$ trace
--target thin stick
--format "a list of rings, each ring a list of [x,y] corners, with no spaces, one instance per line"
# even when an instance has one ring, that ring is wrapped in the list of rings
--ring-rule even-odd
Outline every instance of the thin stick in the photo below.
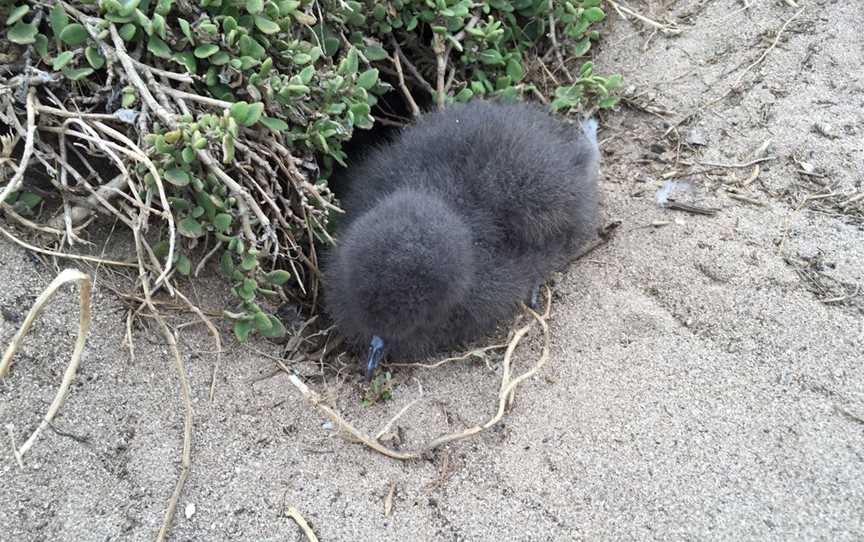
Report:
[[[438,34],[434,34],[432,47],[436,57],[436,84],[436,103],[439,110],[443,110],[445,102],[445,84],[446,70],[448,58],[445,56],[446,48],[442,37]]]
[[[744,76],[746,74],[765,60],[770,52],[778,45],[779,41],[789,24],[803,12],[806,6],[796,11],[781,27],[771,45],[758,57],[756,61],[747,66],[742,72],[740,72],[732,86],[733,89],[740,83]]]
[[[625,6],[622,6],[613,0],[606,0],[626,21],[627,19],[622,12],[626,13],[636,18],[646,24],[656,29],[666,35],[678,35],[683,31],[674,25],[665,25],[651,19]]]
[[[399,81],[399,85],[402,92],[408,102],[414,117],[418,117],[420,114],[420,109],[410,92],[406,84],[399,53],[393,55],[392,59],[391,59],[396,69]]]
[[[393,424],[407,412],[411,408],[422,399],[424,395],[422,385],[418,382],[418,397],[400,410],[394,417],[389,420],[375,436],[375,440],[379,440],[389,431]]]
[[[699,162],[700,165],[718,168],[725,168],[736,169],[747,168],[763,162],[775,160],[777,156],[769,156],[765,157],[759,158],[743,163],[726,163],[704,162]]]
[[[295,507],[288,507],[286,514],[289,517],[294,520],[303,532],[309,542],[319,542],[317,537],[305,519]]]
[[[144,303],[150,310],[154,319],[156,320],[173,356],[180,383],[181,397],[185,408],[183,442],[181,456],[180,472],[173,492],[166,509],[164,518],[157,537],[157,542],[163,542],[167,539],[184,485],[188,478],[191,465],[191,450],[193,419],[193,413],[190,390],[187,373],[174,335],[170,330],[152,300],[150,283],[145,270],[143,255],[145,251],[140,232],[140,225],[136,224],[132,230],[137,251],[139,275],[145,299]]]
[[[60,258],[75,260],[86,261],[94,263],[115,266],[137,268],[137,264],[126,262],[111,260],[90,256],[65,253],[41,248],[35,246],[27,243],[19,239],[6,230],[0,227],[0,232],[9,239],[18,245],[29,250],[43,254]]]
[[[459,356],[447,358],[430,364],[418,363],[387,363],[386,367],[405,367],[428,368],[426,369],[436,368],[447,363],[467,359],[474,356],[479,357],[489,351],[502,349],[507,347],[509,343],[501,343],[472,350]]]
[[[12,177],[0,195],[0,203],[5,202],[8,196],[13,192],[18,189],[23,179],[24,174],[28,168],[29,161],[33,153],[36,128],[36,100],[35,95],[36,89],[31,87],[28,92],[26,100],[27,116],[27,124],[25,140],[25,145],[21,159]]]
[[[307,401],[331,420],[336,428],[346,433],[367,447],[390,458],[402,460],[416,459],[433,450],[448,443],[467,438],[493,427],[504,417],[507,407],[512,401],[512,397],[518,385],[535,375],[548,361],[550,349],[550,333],[546,321],[551,309],[551,291],[547,288],[547,309],[542,316],[523,305],[523,309],[541,325],[544,337],[544,345],[539,360],[526,372],[511,380],[509,369],[502,372],[502,382],[498,396],[498,407],[496,413],[486,421],[459,432],[441,435],[415,450],[409,451],[398,451],[383,445],[377,440],[356,428],[335,410],[324,403],[320,395],[305,384],[283,364],[279,363],[280,367],[289,374],[289,380]],[[509,367],[512,356],[518,344],[531,327],[530,323],[514,333],[508,348],[504,363]]]
[[[69,282],[78,282],[80,286],[80,309],[78,334],[71,358],[55,397],[43,419],[27,440],[14,452],[19,465],[23,467],[23,456],[31,448],[42,431],[47,428],[64,403],[69,388],[77,372],[91,323],[91,307],[90,303],[92,283],[89,276],[75,269],[66,269],[59,274],[39,296],[16,334],[7,348],[0,363],[0,379],[8,374],[12,359],[36,318],[60,287]]]

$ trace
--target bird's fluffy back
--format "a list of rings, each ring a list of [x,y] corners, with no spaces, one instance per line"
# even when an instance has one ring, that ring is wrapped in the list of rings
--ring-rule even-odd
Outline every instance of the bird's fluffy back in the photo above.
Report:
[[[415,317],[391,318],[394,307],[408,307],[411,302],[386,295],[370,307],[358,297],[358,286],[369,292],[393,282],[384,259],[377,260],[380,269],[358,271],[355,248],[364,246],[367,254],[381,243],[393,245],[394,238],[384,239],[418,217],[409,217],[394,207],[378,208],[372,213],[365,213],[397,192],[440,198],[467,229],[480,277],[471,300],[452,309],[450,332],[456,329],[465,337],[488,331],[493,322],[509,316],[532,282],[568,262],[573,246],[592,236],[598,208],[596,181],[599,158],[595,123],[589,120],[580,127],[563,124],[541,109],[524,104],[507,105],[478,101],[449,107],[446,111],[425,115],[388,144],[374,149],[347,171],[351,181],[341,203],[346,210],[340,247],[325,261],[327,288],[325,295],[327,310],[345,335],[362,343],[377,324],[395,321],[410,335],[412,324],[427,325],[427,336],[417,335],[401,354],[427,353],[449,330],[431,325],[436,315],[417,313]],[[388,221],[396,230],[384,228],[370,229],[369,221]],[[409,256],[421,248],[407,243],[397,249]],[[452,226],[457,239],[463,235],[461,227]],[[446,277],[448,271],[432,268],[433,272]]]

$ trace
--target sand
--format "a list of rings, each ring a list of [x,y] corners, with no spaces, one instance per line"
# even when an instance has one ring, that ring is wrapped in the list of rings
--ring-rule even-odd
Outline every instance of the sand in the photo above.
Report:
[[[286,510],[294,506],[322,540],[864,540],[864,297],[845,298],[864,282],[864,222],[860,208],[841,209],[840,203],[864,189],[864,49],[860,48],[864,13],[853,1],[796,1],[804,7],[772,47],[779,29],[797,13],[790,1],[705,1],[631,3],[651,18],[678,22],[681,35],[664,35],[610,13],[596,62],[606,71],[623,73],[632,99],[601,120],[605,221],[621,221],[612,240],[578,262],[556,283],[551,319],[552,353],[549,364],[518,392],[514,409],[500,426],[468,441],[451,444],[427,459],[400,463],[340,438],[301,398],[268,355],[279,355],[281,346],[256,340],[246,347],[228,343],[213,403],[207,397],[214,362],[212,341],[202,326],[185,327],[179,336],[195,402],[192,468],[171,533],[171,540],[305,540]],[[85,266],[96,278],[93,328],[77,379],[59,416],[18,468],[4,430],[0,446],[0,541],[74,540],[79,541],[154,540],[178,474],[183,414],[176,374],[162,339],[149,321],[136,326],[134,361],[123,344],[125,304],[103,286],[112,276]],[[423,390],[423,400],[399,421],[407,447],[491,415],[498,382],[497,357],[431,370],[399,370],[392,400],[366,407],[354,377],[332,375],[314,385],[355,424],[372,433]],[[49,405],[75,339],[77,295],[68,287],[37,323],[0,390],[0,421],[23,440]],[[53,279],[57,270],[5,241],[0,242],[0,344],[7,344],[36,295]],[[688,203],[720,209],[713,217],[660,208],[654,196],[673,169],[695,187]],[[756,180],[740,192],[755,203],[734,199],[721,187],[746,180],[754,169],[702,166],[698,163],[746,164],[768,138],[773,139]],[[195,295],[204,306],[217,307],[222,296],[217,283]],[[520,353],[520,368],[538,354],[541,342],[535,333]],[[390,517],[383,510],[390,483],[396,486]],[[840,194],[800,205],[809,194]],[[173,314],[173,325],[189,320]]]

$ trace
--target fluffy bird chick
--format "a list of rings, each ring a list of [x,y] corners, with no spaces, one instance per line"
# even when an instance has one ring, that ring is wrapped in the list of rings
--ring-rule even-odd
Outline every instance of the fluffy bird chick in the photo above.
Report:
[[[598,208],[597,182],[599,158],[595,121],[587,121],[579,128],[566,125],[535,106],[477,101],[424,115],[390,142],[373,150],[348,170],[348,188],[342,202],[346,212],[338,245],[325,258],[325,309],[353,348],[367,348],[366,377],[370,378],[384,354],[409,361],[464,344],[491,332],[500,321],[513,316],[520,302],[535,298],[540,284],[552,272],[565,266],[578,247],[594,235]]]

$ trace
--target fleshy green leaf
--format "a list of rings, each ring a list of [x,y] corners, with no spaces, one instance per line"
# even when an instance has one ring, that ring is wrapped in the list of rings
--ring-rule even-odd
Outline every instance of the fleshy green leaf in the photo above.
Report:
[[[254,317],[254,323],[257,330],[262,333],[270,331],[273,325],[268,317],[268,315],[262,312],[257,312]]]
[[[105,59],[97,48],[93,47],[87,47],[85,50],[85,56],[88,62],[92,68],[97,70],[102,68],[105,64]]]
[[[88,39],[88,35],[84,27],[80,24],[76,23],[72,23],[67,25],[60,33],[58,37],[64,43],[71,46],[76,46],[84,43]]]
[[[359,65],[359,57],[356,48],[352,47],[349,51],[345,58],[341,61],[338,69],[338,73],[343,76],[348,75],[352,75],[357,72]]]
[[[70,51],[66,51],[61,53],[53,60],[52,65],[53,70],[58,71],[62,69],[74,58],[74,54]]]
[[[232,256],[230,251],[226,250],[223,253],[220,259],[220,270],[226,275],[230,277],[234,270],[234,264]]]
[[[587,20],[593,23],[601,21],[605,18],[605,14],[601,8],[597,7],[593,7],[586,9],[583,15]]]
[[[191,269],[191,262],[187,257],[183,255],[179,255],[175,263],[175,267],[179,273],[185,276],[189,276]]]
[[[240,123],[249,128],[259,121],[263,113],[264,107],[264,103],[258,102],[249,105],[248,112],[246,116]]]
[[[186,186],[191,182],[191,178],[187,171],[180,168],[173,168],[166,171],[163,176],[165,180],[174,185],[180,187]]]
[[[37,29],[35,25],[26,23],[19,21],[8,30],[7,34],[7,38],[10,42],[22,45],[26,45],[33,44],[37,33]]]
[[[127,23],[122,25],[118,31],[118,32],[122,39],[126,42],[130,42],[134,37],[137,31],[137,27],[131,23]]]
[[[209,43],[211,44],[204,44],[199,46],[194,50],[194,54],[196,58],[203,59],[207,58],[219,51],[219,46],[215,44]]]
[[[519,60],[514,58],[510,58],[507,62],[507,73],[513,83],[517,83],[523,78],[524,74],[524,70],[522,64]]]
[[[264,4],[263,0],[247,0],[246,5],[246,9],[249,13],[254,15],[260,13],[264,8]]]
[[[371,89],[378,81],[379,73],[379,69],[372,68],[365,71],[358,76],[357,81],[358,86],[367,90]]]
[[[267,315],[268,319],[269,319],[271,324],[271,328],[267,330],[259,330],[262,336],[269,338],[281,338],[286,334],[286,330],[283,324],[278,319],[271,315]]]
[[[190,216],[178,222],[177,227],[178,231],[183,235],[190,238],[196,238],[202,236],[204,233],[204,229],[200,222]]]
[[[50,12],[50,24],[55,36],[59,36],[61,34],[68,24],[68,17],[62,5],[58,1],[52,8]]]
[[[9,26],[14,24],[19,21],[30,11],[30,7],[26,4],[24,4],[14,8],[10,13],[6,21],[6,25]]]
[[[234,328],[234,333],[238,341],[242,343],[246,341],[252,329],[252,321],[245,320],[240,320],[235,323]]]
[[[213,220],[213,224],[216,229],[221,232],[228,232],[231,226],[233,220],[232,216],[226,213],[220,213],[216,214]]]
[[[255,25],[262,33],[267,34],[273,34],[281,30],[278,24],[265,17],[259,16],[255,16]]]
[[[286,283],[291,278],[291,274],[289,272],[282,270],[275,270],[266,274],[266,279],[269,283],[277,285],[282,285]]]
[[[272,117],[263,117],[259,120],[264,126],[273,131],[277,132],[286,131],[289,127],[288,123],[280,119]]]
[[[148,51],[159,58],[168,59],[172,57],[172,52],[168,45],[160,38],[154,35],[149,37],[148,44]]]
[[[91,67],[87,66],[82,68],[72,69],[68,67],[63,70],[64,76],[68,79],[72,81],[77,81],[87,77],[91,75],[94,71]]]
[[[379,61],[388,58],[388,55],[386,51],[382,46],[378,45],[370,45],[365,48],[365,56],[370,62],[375,61]]]

